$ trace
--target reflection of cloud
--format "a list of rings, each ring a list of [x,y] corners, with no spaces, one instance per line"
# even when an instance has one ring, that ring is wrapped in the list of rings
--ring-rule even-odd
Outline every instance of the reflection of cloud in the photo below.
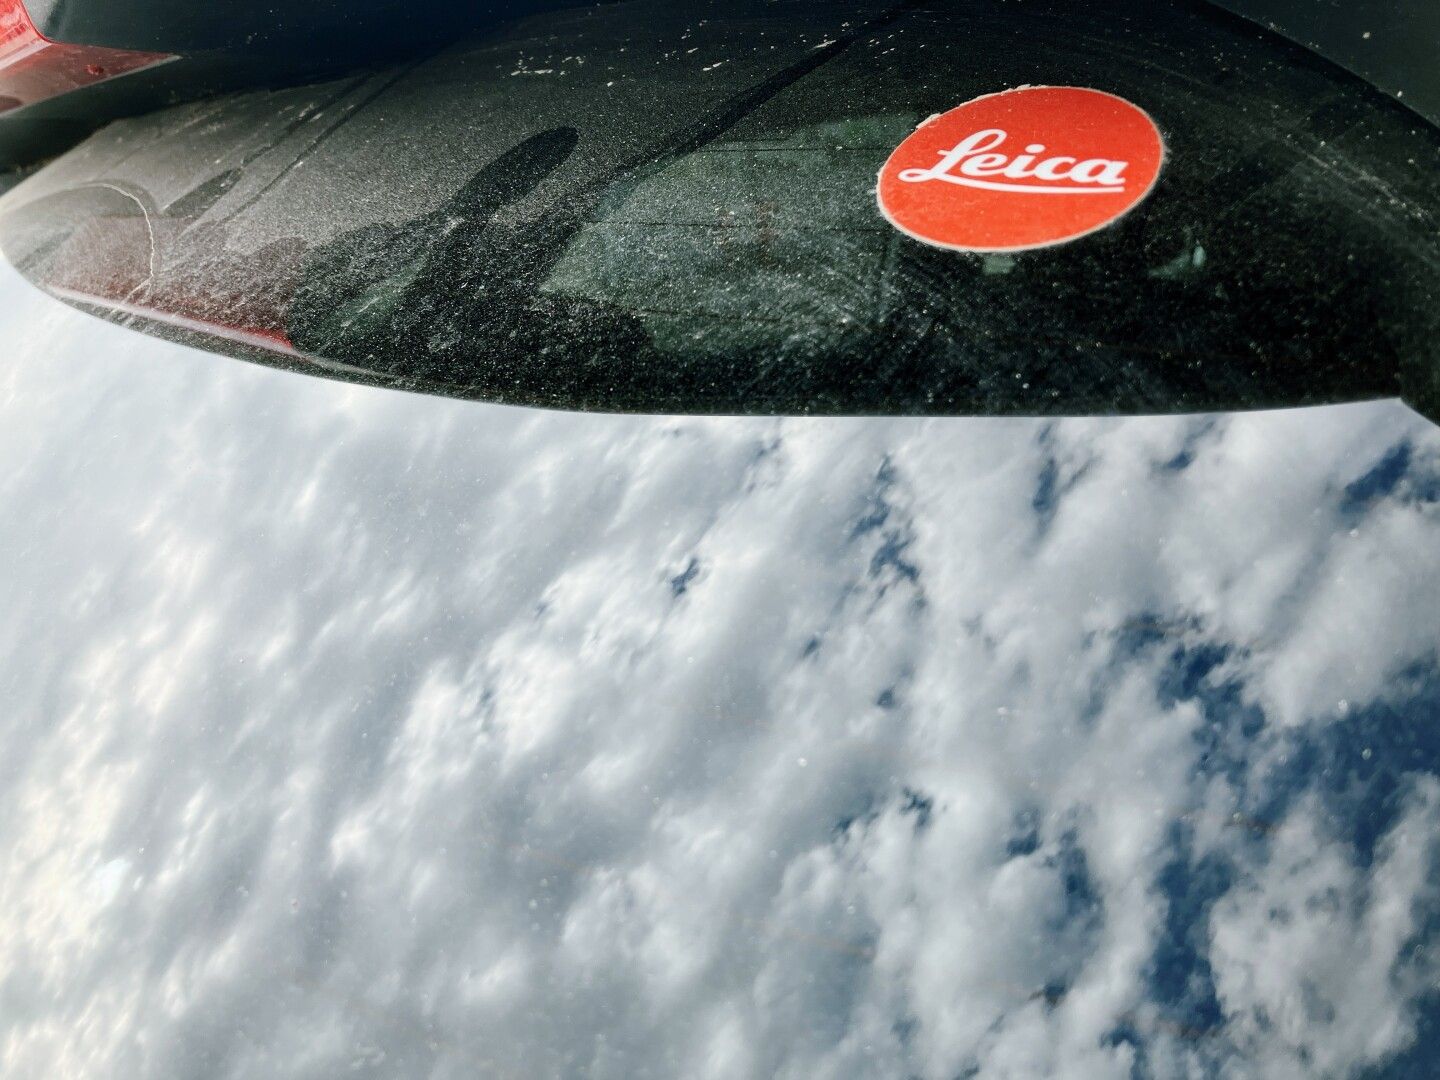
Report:
[[[1421,921],[1436,910],[1440,839],[1436,832],[1440,783],[1428,776],[1405,800],[1399,821],[1386,836],[1376,859],[1369,867],[1356,866],[1353,850],[1323,834],[1324,809],[1307,799],[1298,806],[1292,823],[1280,830],[1253,878],[1234,888],[1217,904],[1212,921],[1216,984],[1236,1043],[1269,1073],[1293,1072],[1298,1061],[1313,1075],[1344,1075],[1357,1065],[1385,1059],[1415,1039],[1414,1000],[1435,985],[1436,965],[1414,949]]]
[[[7,275],[0,283],[12,347],[0,372],[0,683],[6,690],[0,781],[0,1070],[7,1076],[1030,1076],[1341,1075],[1426,1048],[1436,918],[1437,505],[1440,436],[1393,405],[1237,417],[1044,422],[657,419],[531,413],[316,382],[167,347],[58,308]]]

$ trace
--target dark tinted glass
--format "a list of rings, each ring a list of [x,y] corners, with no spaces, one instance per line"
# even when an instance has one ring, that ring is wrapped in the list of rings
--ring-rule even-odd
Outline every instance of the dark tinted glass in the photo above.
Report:
[[[221,98],[116,124],[11,193],[0,213],[0,242],[11,261],[58,297],[156,332],[312,373],[504,402],[614,410],[714,413],[1004,414],[1151,413],[1309,404],[1404,395],[1425,412],[1440,413],[1440,133],[1376,89],[1254,25],[1202,4],[986,3],[654,2],[566,10],[514,23],[425,61],[320,86]],[[925,117],[1021,84],[1090,86],[1128,99],[1155,117],[1169,152],[1152,195],[1117,224],[1069,245],[1014,254],[963,255],[917,243],[889,226],[876,207],[874,178],[889,154]]]

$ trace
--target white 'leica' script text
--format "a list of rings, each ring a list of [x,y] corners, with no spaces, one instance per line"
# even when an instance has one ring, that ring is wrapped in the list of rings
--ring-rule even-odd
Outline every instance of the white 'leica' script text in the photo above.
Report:
[[[1047,149],[1041,144],[1026,145],[1024,153],[1015,156],[994,152],[1008,139],[1008,132],[998,129],[985,129],[971,134],[947,151],[941,151],[941,161],[929,169],[909,168],[898,173],[899,180],[915,183],[935,180],[980,189],[1031,194],[1112,194],[1125,192],[1124,171],[1130,162],[1096,158],[1080,160],[1074,157],[1057,156],[1040,159]],[[1017,181],[1032,178],[1045,183],[1008,183],[999,177]]]

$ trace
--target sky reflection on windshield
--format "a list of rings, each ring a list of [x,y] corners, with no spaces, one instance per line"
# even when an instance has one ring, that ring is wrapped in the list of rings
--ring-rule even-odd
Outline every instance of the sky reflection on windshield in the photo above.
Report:
[[[67,310],[0,270],[0,687],[0,1072],[7,1077],[792,1077],[1423,1076],[1435,1062],[1440,835],[1440,431],[1394,403],[1226,417],[1062,421],[677,419],[537,413],[312,380],[171,347]]]

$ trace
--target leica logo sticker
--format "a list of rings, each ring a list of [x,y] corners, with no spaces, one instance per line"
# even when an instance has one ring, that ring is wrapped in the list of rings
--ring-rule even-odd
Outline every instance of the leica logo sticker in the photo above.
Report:
[[[1111,224],[1137,206],[1154,188],[1166,151],[1159,129],[1145,112],[1128,101],[1102,91],[1071,87],[1025,87],[980,97],[925,122],[894,151],[880,173],[877,192],[881,212],[895,227],[913,238],[932,245],[962,251],[1003,252],[1045,247],[1074,240]]]

